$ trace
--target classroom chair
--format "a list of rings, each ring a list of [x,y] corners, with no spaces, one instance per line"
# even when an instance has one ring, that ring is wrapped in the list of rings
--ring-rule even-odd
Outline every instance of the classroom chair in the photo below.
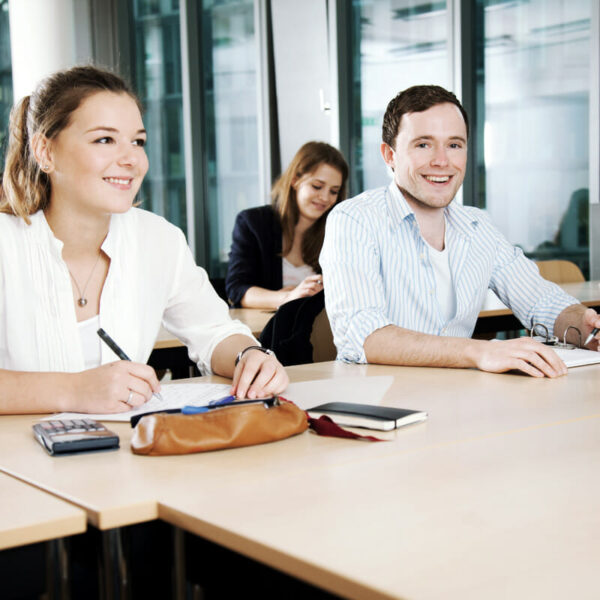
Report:
[[[541,276],[548,280],[558,284],[562,283],[581,282],[585,281],[585,278],[580,268],[573,262],[565,260],[549,260],[545,261],[536,261],[536,265],[538,266]]]

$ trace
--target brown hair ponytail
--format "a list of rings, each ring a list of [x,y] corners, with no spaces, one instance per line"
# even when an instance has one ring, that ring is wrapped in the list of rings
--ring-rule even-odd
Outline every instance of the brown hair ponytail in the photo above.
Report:
[[[31,153],[31,148],[27,123],[30,103],[30,96],[26,96],[11,110],[9,125],[9,137],[4,170],[0,192],[0,212],[7,213],[22,217],[29,223],[28,215],[35,213],[38,208],[44,208],[48,198],[47,190],[49,183],[47,176],[40,169]]]

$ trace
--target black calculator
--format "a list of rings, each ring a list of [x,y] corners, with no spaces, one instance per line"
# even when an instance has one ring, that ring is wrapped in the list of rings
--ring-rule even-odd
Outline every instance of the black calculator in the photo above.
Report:
[[[36,438],[45,449],[52,455],[86,451],[114,449],[119,448],[119,437],[99,422],[86,418],[84,419],[68,419],[43,421],[33,425],[33,431]]]

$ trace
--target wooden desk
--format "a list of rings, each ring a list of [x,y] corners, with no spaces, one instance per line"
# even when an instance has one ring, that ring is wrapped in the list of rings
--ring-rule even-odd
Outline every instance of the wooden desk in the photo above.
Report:
[[[509,308],[508,308],[493,295],[490,295],[479,315],[475,329],[475,333],[493,333],[499,331],[519,330],[523,328],[521,324]],[[586,306],[594,308],[600,312],[600,281],[588,281],[584,282],[570,283],[561,284],[561,286],[566,292],[574,297]]]
[[[181,457],[139,457],[128,452],[131,430],[126,425],[110,424],[120,434],[123,448],[117,452],[52,459],[32,440],[28,430],[33,417],[9,416],[0,418],[0,468],[83,507],[92,523],[103,529],[159,518],[339,594],[355,598],[447,597],[486,598],[521,596],[565,597],[566,585],[578,580],[577,597],[596,597],[596,541],[600,535],[600,520],[597,516],[600,487],[596,474],[600,448],[599,366],[580,367],[557,381],[475,371],[322,363],[288,368],[292,381],[337,378],[345,398],[358,401],[361,387],[351,377],[390,376],[390,386],[383,398],[385,404],[425,409],[431,414],[428,422],[398,431],[392,441],[372,444],[303,434],[275,444]]]
[[[597,509],[600,495],[597,466],[600,455],[600,418],[591,417],[514,431],[501,435],[483,436],[406,452],[396,452],[372,461],[366,456],[339,464],[334,468],[319,468],[316,464],[301,471],[246,481],[242,487],[231,483],[203,500],[201,508],[190,495],[173,498],[163,512],[163,518],[343,596],[358,599],[382,599],[401,598],[438,599],[571,598],[575,585],[577,598],[598,598],[597,547],[600,525]]]
[[[85,509],[90,522],[102,530],[159,518],[159,505],[165,494],[171,497],[169,488],[179,495],[183,487],[191,494],[190,482],[198,482],[198,502],[214,486],[217,490],[223,483],[223,473],[235,472],[235,483],[241,487],[255,478],[276,477],[278,472],[330,467],[356,459],[380,459],[387,455],[530,427],[594,414],[597,406],[589,401],[596,396],[600,367],[583,367],[572,369],[568,376],[557,380],[535,379],[517,375],[496,375],[473,370],[390,367],[375,365],[350,365],[336,362],[289,367],[292,380],[358,377],[364,380],[373,375],[389,375],[391,384],[382,401],[387,404],[428,410],[432,416],[427,424],[399,432],[393,442],[365,446],[355,442],[305,435],[278,442],[276,454],[272,445],[198,455],[154,458],[133,455],[128,449],[132,431],[128,424],[110,423],[110,428],[119,434],[122,447],[119,451],[54,458],[46,454],[30,435],[30,428],[36,416],[3,416],[0,420],[0,469],[61,497]],[[349,400],[361,401],[361,392],[353,397],[351,389],[346,388],[345,395]],[[207,377],[201,381],[226,381],[217,377]],[[315,402],[326,399],[315,397]]]
[[[485,306],[480,312],[475,332],[480,333],[519,329],[523,327],[510,310],[495,297],[491,295]],[[561,287],[569,294],[575,297],[584,305],[595,308],[600,310],[600,281],[587,281],[583,282],[562,284]],[[268,310],[240,308],[242,309],[230,309],[229,313],[232,318],[239,320],[250,328],[254,336],[258,338],[264,327],[274,313]],[[184,347],[182,343],[162,327],[155,345],[155,350],[161,350]],[[188,358],[186,353],[184,358]]]
[[[241,308],[242,309],[230,309],[229,313],[232,319],[238,320],[249,327],[255,337],[259,337],[264,327],[273,315],[275,311],[270,311],[266,310]],[[156,351],[161,349],[183,347],[183,343],[169,332],[165,329],[161,327],[154,347]]]
[[[158,370],[165,369],[171,369],[174,378],[193,376],[194,365],[189,359],[187,349],[181,341],[165,329],[161,327],[152,353],[148,360],[148,364]],[[232,319],[237,319],[248,326],[251,330],[253,335],[258,338],[264,327],[274,313],[270,311],[256,309],[230,309],[230,315]]]
[[[567,283],[561,284],[561,288],[567,293],[574,297],[586,306],[592,307],[596,307],[600,306],[600,281],[584,281],[586,282]],[[503,304],[497,297],[493,296],[486,304],[479,314],[479,318],[483,318],[507,315],[512,315],[512,311]]]
[[[0,550],[82,533],[86,530],[86,516],[84,511],[35,487],[4,474],[0,473]]]
[[[258,338],[267,323],[276,312],[273,310],[255,309],[243,308],[234,308],[229,311],[231,318],[241,321],[251,329],[253,335]]]

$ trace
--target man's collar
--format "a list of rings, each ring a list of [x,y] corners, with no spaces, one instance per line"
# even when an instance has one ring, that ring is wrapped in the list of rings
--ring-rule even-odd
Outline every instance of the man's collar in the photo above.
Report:
[[[388,187],[388,207],[392,221],[392,224],[396,227],[400,225],[405,220],[412,216],[414,218],[414,212],[407,202],[394,180],[392,180]]]
[[[454,200],[445,208],[445,215],[448,223],[452,228],[456,229],[458,233],[468,237],[471,237],[476,231],[479,224],[479,219],[469,211],[465,210],[463,206],[458,204]]]
[[[416,220],[415,213],[408,203],[394,180],[388,185],[388,207],[392,222],[395,227],[399,226],[401,223],[412,216]],[[451,203],[444,209],[444,215],[450,225],[466,236],[471,236],[477,228],[479,221],[466,211],[453,199]]]

